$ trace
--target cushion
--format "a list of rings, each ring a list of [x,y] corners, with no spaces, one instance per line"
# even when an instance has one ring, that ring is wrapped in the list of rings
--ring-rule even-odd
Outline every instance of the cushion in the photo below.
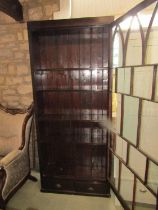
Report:
[[[9,154],[4,157],[0,156],[0,166],[6,166],[14,161],[16,161],[16,158],[20,157],[18,156],[22,154],[22,151],[20,150],[15,150],[9,153]]]
[[[19,148],[22,142],[22,127],[26,114],[17,114],[13,115],[2,110],[0,110],[0,156],[4,156],[10,152]]]

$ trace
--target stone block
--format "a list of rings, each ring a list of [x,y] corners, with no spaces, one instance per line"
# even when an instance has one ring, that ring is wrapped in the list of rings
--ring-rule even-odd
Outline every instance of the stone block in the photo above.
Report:
[[[12,48],[11,50],[14,52],[18,51],[19,49],[17,44],[16,47]]]
[[[5,107],[7,107],[7,102],[3,101],[2,98],[0,98],[1,102],[1,104]]]
[[[60,8],[59,8],[58,4],[54,3],[52,6],[53,10],[53,12],[55,12],[59,11]]]
[[[26,52],[26,49],[29,53],[29,49],[28,42],[24,42],[26,43],[22,43],[19,45],[21,50],[25,50]]]
[[[10,102],[14,102],[19,100],[19,96],[11,95],[13,96],[9,95],[4,95],[3,97],[3,101],[4,100],[10,103]]]
[[[27,85],[22,85],[24,84],[20,85],[17,87],[17,89],[18,93],[23,95],[27,94],[32,93],[32,88],[31,84]]]
[[[5,34],[5,36],[1,36],[0,39],[0,43],[6,43],[16,41],[16,38],[14,34]]]
[[[12,49],[17,47],[17,42],[8,42],[10,43],[5,43],[5,48],[6,46],[8,50],[9,48],[12,52]],[[3,48],[4,50],[4,47]]]
[[[11,50],[9,49],[1,49],[0,52],[0,58],[8,58],[8,59],[12,58],[13,55]]]
[[[30,60],[30,56],[29,51],[26,56],[26,59],[29,60]]]
[[[44,7],[45,15],[48,17],[53,16],[53,8],[51,4],[49,5],[45,5]]]
[[[6,80],[6,85],[15,85],[22,84],[23,80],[21,77],[7,77]]]
[[[5,80],[5,77],[4,76],[0,76],[0,85],[3,85]]]
[[[20,101],[23,106],[27,106],[27,107],[32,103],[33,99],[31,96],[23,96],[25,97],[21,97]]]
[[[25,76],[24,79],[25,82],[31,82],[31,75],[27,75],[29,76]]]
[[[23,32],[24,40],[27,41],[28,39],[28,33],[27,29],[24,29]]]
[[[23,34],[20,32],[17,33],[18,41],[22,41],[23,39]]]
[[[28,73],[28,65],[26,64],[18,64],[17,67],[17,75],[23,75]]]
[[[7,73],[10,75],[15,75],[16,73],[16,68],[15,64],[8,64],[8,69]]]
[[[42,7],[40,6],[38,7],[32,8],[31,7],[28,11],[29,20],[38,20],[42,19],[43,15]]]
[[[6,75],[7,70],[7,66],[3,64],[1,64],[0,67],[0,75]],[[4,62],[4,61],[3,60],[3,62]]]
[[[22,108],[20,106],[20,102],[18,101],[12,101],[8,103],[8,106],[12,108]]]
[[[7,89],[6,89],[2,91],[2,94],[5,95],[15,95],[16,94],[16,90],[14,89],[9,89],[11,88]]]
[[[21,59],[25,58],[25,54],[22,52],[14,52],[14,59]]]

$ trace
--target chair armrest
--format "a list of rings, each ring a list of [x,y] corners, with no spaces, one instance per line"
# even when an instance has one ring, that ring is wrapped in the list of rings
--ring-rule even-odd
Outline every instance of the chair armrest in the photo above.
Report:
[[[4,167],[8,165],[13,161],[16,160],[17,156],[18,158],[19,156],[22,152],[21,150],[15,150],[13,151],[8,154],[3,158],[0,160],[0,167]]]

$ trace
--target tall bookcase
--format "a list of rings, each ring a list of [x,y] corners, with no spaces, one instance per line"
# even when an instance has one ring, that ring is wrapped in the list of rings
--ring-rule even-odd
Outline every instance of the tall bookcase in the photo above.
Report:
[[[94,18],[30,22],[28,23],[33,85],[35,109],[39,156],[41,179],[41,191],[52,192],[96,195],[109,196],[109,186],[107,182],[107,175],[109,166],[107,150],[108,136],[107,131],[100,126],[100,122],[106,117],[111,115],[111,104],[110,81],[111,75],[109,65],[110,30],[108,24],[114,19],[111,17],[104,17],[100,18]]]

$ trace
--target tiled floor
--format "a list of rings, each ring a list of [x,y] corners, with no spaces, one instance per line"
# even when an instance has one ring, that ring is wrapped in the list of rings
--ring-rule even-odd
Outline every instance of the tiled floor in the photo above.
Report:
[[[43,193],[40,192],[40,186],[39,181],[34,183],[29,180],[25,183],[25,184],[13,197],[9,202],[6,210],[116,210],[114,203],[112,198],[93,197],[87,196],[65,195],[61,194]],[[39,177],[39,174],[35,173],[34,172],[34,176]]]

